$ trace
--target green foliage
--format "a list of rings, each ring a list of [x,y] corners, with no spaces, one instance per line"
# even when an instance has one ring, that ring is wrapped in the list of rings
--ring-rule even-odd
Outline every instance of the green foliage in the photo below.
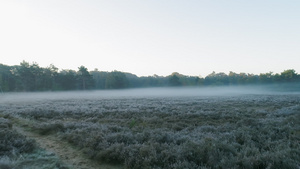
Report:
[[[13,75],[11,71],[11,67],[1,64],[0,65],[0,92],[7,91],[11,91],[15,90],[16,84],[15,76]]]
[[[116,71],[108,72],[98,71],[97,69],[89,72],[87,68],[83,66],[78,67],[78,71],[70,70],[63,70],[59,71],[53,64],[45,68],[40,67],[37,63],[30,63],[23,61],[17,66],[8,66],[0,64],[0,92],[13,91],[38,91],[61,90],[76,90],[99,89],[120,89],[129,88],[152,87],[179,86],[203,86],[240,85],[257,84],[300,83],[300,75],[297,74],[295,70],[291,69],[286,70],[279,74],[273,74],[272,72],[266,73],[262,73],[258,75],[242,73],[238,74],[230,71],[228,75],[222,72],[219,73],[213,72],[204,78],[193,76],[187,76],[175,72],[170,75],[165,77],[156,75],[144,77],[139,77],[133,74]]]
[[[107,72],[101,72],[97,70],[93,70],[95,71],[91,71],[91,74],[95,82],[95,88],[98,89],[105,89],[106,80],[109,73]]]
[[[169,77],[169,82],[170,86],[181,86],[181,83],[179,78],[179,74],[176,72],[174,73],[172,73]]]
[[[129,124],[129,128],[133,128],[137,123],[136,120],[132,119],[134,120],[131,120]]]
[[[77,77],[78,77],[79,90],[80,89],[84,90],[88,89],[92,89],[94,86],[94,80],[92,76],[88,71],[88,69],[83,66],[82,66],[77,69],[79,69]]]
[[[71,70],[62,70],[58,75],[56,79],[56,88],[59,90],[75,90],[76,88],[77,79],[76,78],[76,72]]]
[[[299,75],[296,74],[295,70],[291,69],[287,70],[284,70],[286,71],[282,72],[280,76],[283,81],[290,82],[295,82],[297,79]]]
[[[106,79],[105,84],[105,88],[108,89],[118,89],[127,88],[129,84],[128,80],[125,74],[121,72],[117,71],[112,71],[114,72],[109,73]]]
[[[218,73],[212,72],[212,73],[205,77],[205,84],[208,85],[227,85],[229,84],[229,80],[228,76],[225,73],[221,72],[223,73]]]

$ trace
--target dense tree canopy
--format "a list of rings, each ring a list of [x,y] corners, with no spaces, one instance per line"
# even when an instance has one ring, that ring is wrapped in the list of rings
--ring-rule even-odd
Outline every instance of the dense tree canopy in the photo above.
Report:
[[[88,71],[88,69],[83,66],[82,66],[77,69],[79,69],[78,71],[77,78],[78,76],[78,81],[79,89],[84,89],[82,90],[91,89],[94,87],[94,80]]]
[[[128,80],[125,74],[121,72],[117,71],[112,71],[114,72],[109,73],[106,79],[105,84],[105,88],[110,89],[118,89],[127,88],[128,86]]]
[[[258,75],[243,73],[228,72],[230,73],[228,74],[221,72],[219,73],[213,72],[204,78],[193,76],[188,76],[175,72],[170,75],[165,77],[156,75],[144,77],[139,77],[133,74],[116,71],[108,72],[100,71],[96,69],[92,71],[88,71],[87,67],[80,66],[77,71],[73,70],[60,70],[53,65],[51,65],[45,68],[41,67],[36,63],[29,63],[24,61],[19,64],[21,65],[11,66],[0,64],[0,92],[15,91],[45,91],[68,90],[106,89],[120,89],[127,88],[150,87],[179,86],[205,86],[236,85],[259,84],[273,84],[300,83],[300,75],[293,69],[284,70],[281,74],[274,74],[273,72],[263,73]]]

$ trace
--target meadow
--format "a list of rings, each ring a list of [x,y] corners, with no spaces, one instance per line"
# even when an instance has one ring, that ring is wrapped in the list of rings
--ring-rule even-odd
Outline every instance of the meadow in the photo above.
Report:
[[[165,168],[183,169],[188,168],[212,169],[229,168],[262,169],[266,168],[273,169],[279,168],[294,169],[300,169],[300,93],[271,93],[252,90],[222,90],[215,88],[210,92],[176,89],[164,90],[150,89],[143,91],[142,89],[117,91],[85,92],[78,92],[38,93],[8,94],[0,99],[0,135],[0,165],[13,168],[15,166],[22,168],[22,161],[26,155],[35,154],[37,161],[41,158],[49,162],[49,166],[55,164],[55,168],[87,168],[88,164],[79,166],[69,163],[67,155],[62,155],[54,150],[50,157],[47,149],[41,150],[42,145],[36,143],[34,136],[38,138],[56,138],[56,144],[62,144],[67,148],[75,149],[79,156],[90,160],[96,168],[160,169]],[[11,137],[20,138],[18,142]],[[36,155],[36,151],[44,153]],[[28,133],[33,133],[29,139]]]

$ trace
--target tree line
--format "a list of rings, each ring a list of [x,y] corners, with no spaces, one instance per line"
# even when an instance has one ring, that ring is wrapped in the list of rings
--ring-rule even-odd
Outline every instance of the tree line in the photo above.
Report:
[[[41,67],[36,63],[31,64],[23,60],[19,65],[11,66],[0,64],[0,92],[25,91],[53,91],[76,90],[103,89],[119,89],[130,88],[153,87],[180,86],[218,86],[257,84],[282,84],[287,83],[300,82],[300,75],[293,69],[289,69],[275,74],[271,72],[265,73],[261,73],[258,75],[246,73],[241,73],[229,72],[229,74],[221,72],[219,73],[213,72],[205,77],[204,78],[196,76],[188,76],[175,72],[168,76],[160,76],[156,75],[139,77],[133,74],[118,71],[106,72],[97,70],[89,71],[85,66],[80,66],[77,71],[73,70],[60,70],[53,65],[46,67]]]

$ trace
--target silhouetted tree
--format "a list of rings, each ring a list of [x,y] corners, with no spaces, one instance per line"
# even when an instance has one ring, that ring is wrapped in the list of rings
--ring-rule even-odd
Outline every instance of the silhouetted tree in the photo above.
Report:
[[[259,76],[259,81],[262,83],[272,83],[273,81],[273,72],[268,72],[270,73],[261,73]]]
[[[31,65],[27,62],[24,61],[20,63],[20,64],[15,71],[16,76],[17,76],[19,81],[18,82],[21,90],[28,91],[32,91],[37,90],[37,82],[39,74],[39,66],[36,64]]]
[[[109,73],[107,72],[101,72],[97,70],[93,70],[95,71],[91,71],[90,73],[92,76],[94,80],[95,84],[95,88],[98,89],[105,89],[105,85],[107,77]]]
[[[205,81],[204,81],[206,85],[227,85],[229,84],[229,80],[228,76],[224,73],[223,72],[219,73],[215,73],[214,70],[212,73],[205,77]]]
[[[110,89],[118,89],[127,88],[128,86],[128,79],[127,79],[125,74],[121,72],[117,71],[114,71],[109,73],[105,82],[105,88]]]
[[[83,66],[82,66],[77,69],[79,69],[78,74],[79,84],[79,88],[84,90],[89,89],[91,89],[94,85],[94,81],[92,77],[89,73],[87,68]]]
[[[76,76],[76,72],[72,70],[64,70],[60,71],[60,72],[57,77],[56,84],[57,82],[57,89],[60,90],[75,90],[76,88],[76,81],[77,83]]]
[[[259,75],[229,72],[228,75],[222,72],[219,73],[213,72],[204,78],[193,76],[186,76],[175,72],[170,75],[165,77],[156,75],[144,77],[139,77],[133,74],[116,71],[110,72],[101,72],[97,70],[89,72],[87,68],[83,66],[79,67],[77,72],[73,70],[63,70],[58,73],[58,69],[53,64],[45,68],[41,67],[36,63],[29,64],[28,62],[24,61],[19,64],[21,65],[11,66],[0,64],[0,86],[2,91],[32,91],[55,90],[63,90],[90,89],[94,88],[99,89],[118,89],[132,87],[132,88],[141,87],[179,86],[195,86],[204,85],[208,86],[213,85],[233,85],[256,84],[268,84],[279,83],[282,88],[300,89],[299,84],[293,82],[300,82],[300,75],[293,69],[288,69],[280,73],[273,74],[272,72],[266,73],[260,73]]]
[[[293,82],[297,81],[297,75],[294,69],[288,69],[290,70],[286,70],[281,73],[281,75],[280,75],[282,80],[286,82]]]
[[[172,73],[169,77],[169,85],[172,86],[181,86],[181,83],[179,79],[179,73],[176,72]]]
[[[1,92],[12,91],[16,89],[16,78],[14,74],[13,74],[11,70],[12,70],[12,67],[1,64],[0,65],[0,82]]]

